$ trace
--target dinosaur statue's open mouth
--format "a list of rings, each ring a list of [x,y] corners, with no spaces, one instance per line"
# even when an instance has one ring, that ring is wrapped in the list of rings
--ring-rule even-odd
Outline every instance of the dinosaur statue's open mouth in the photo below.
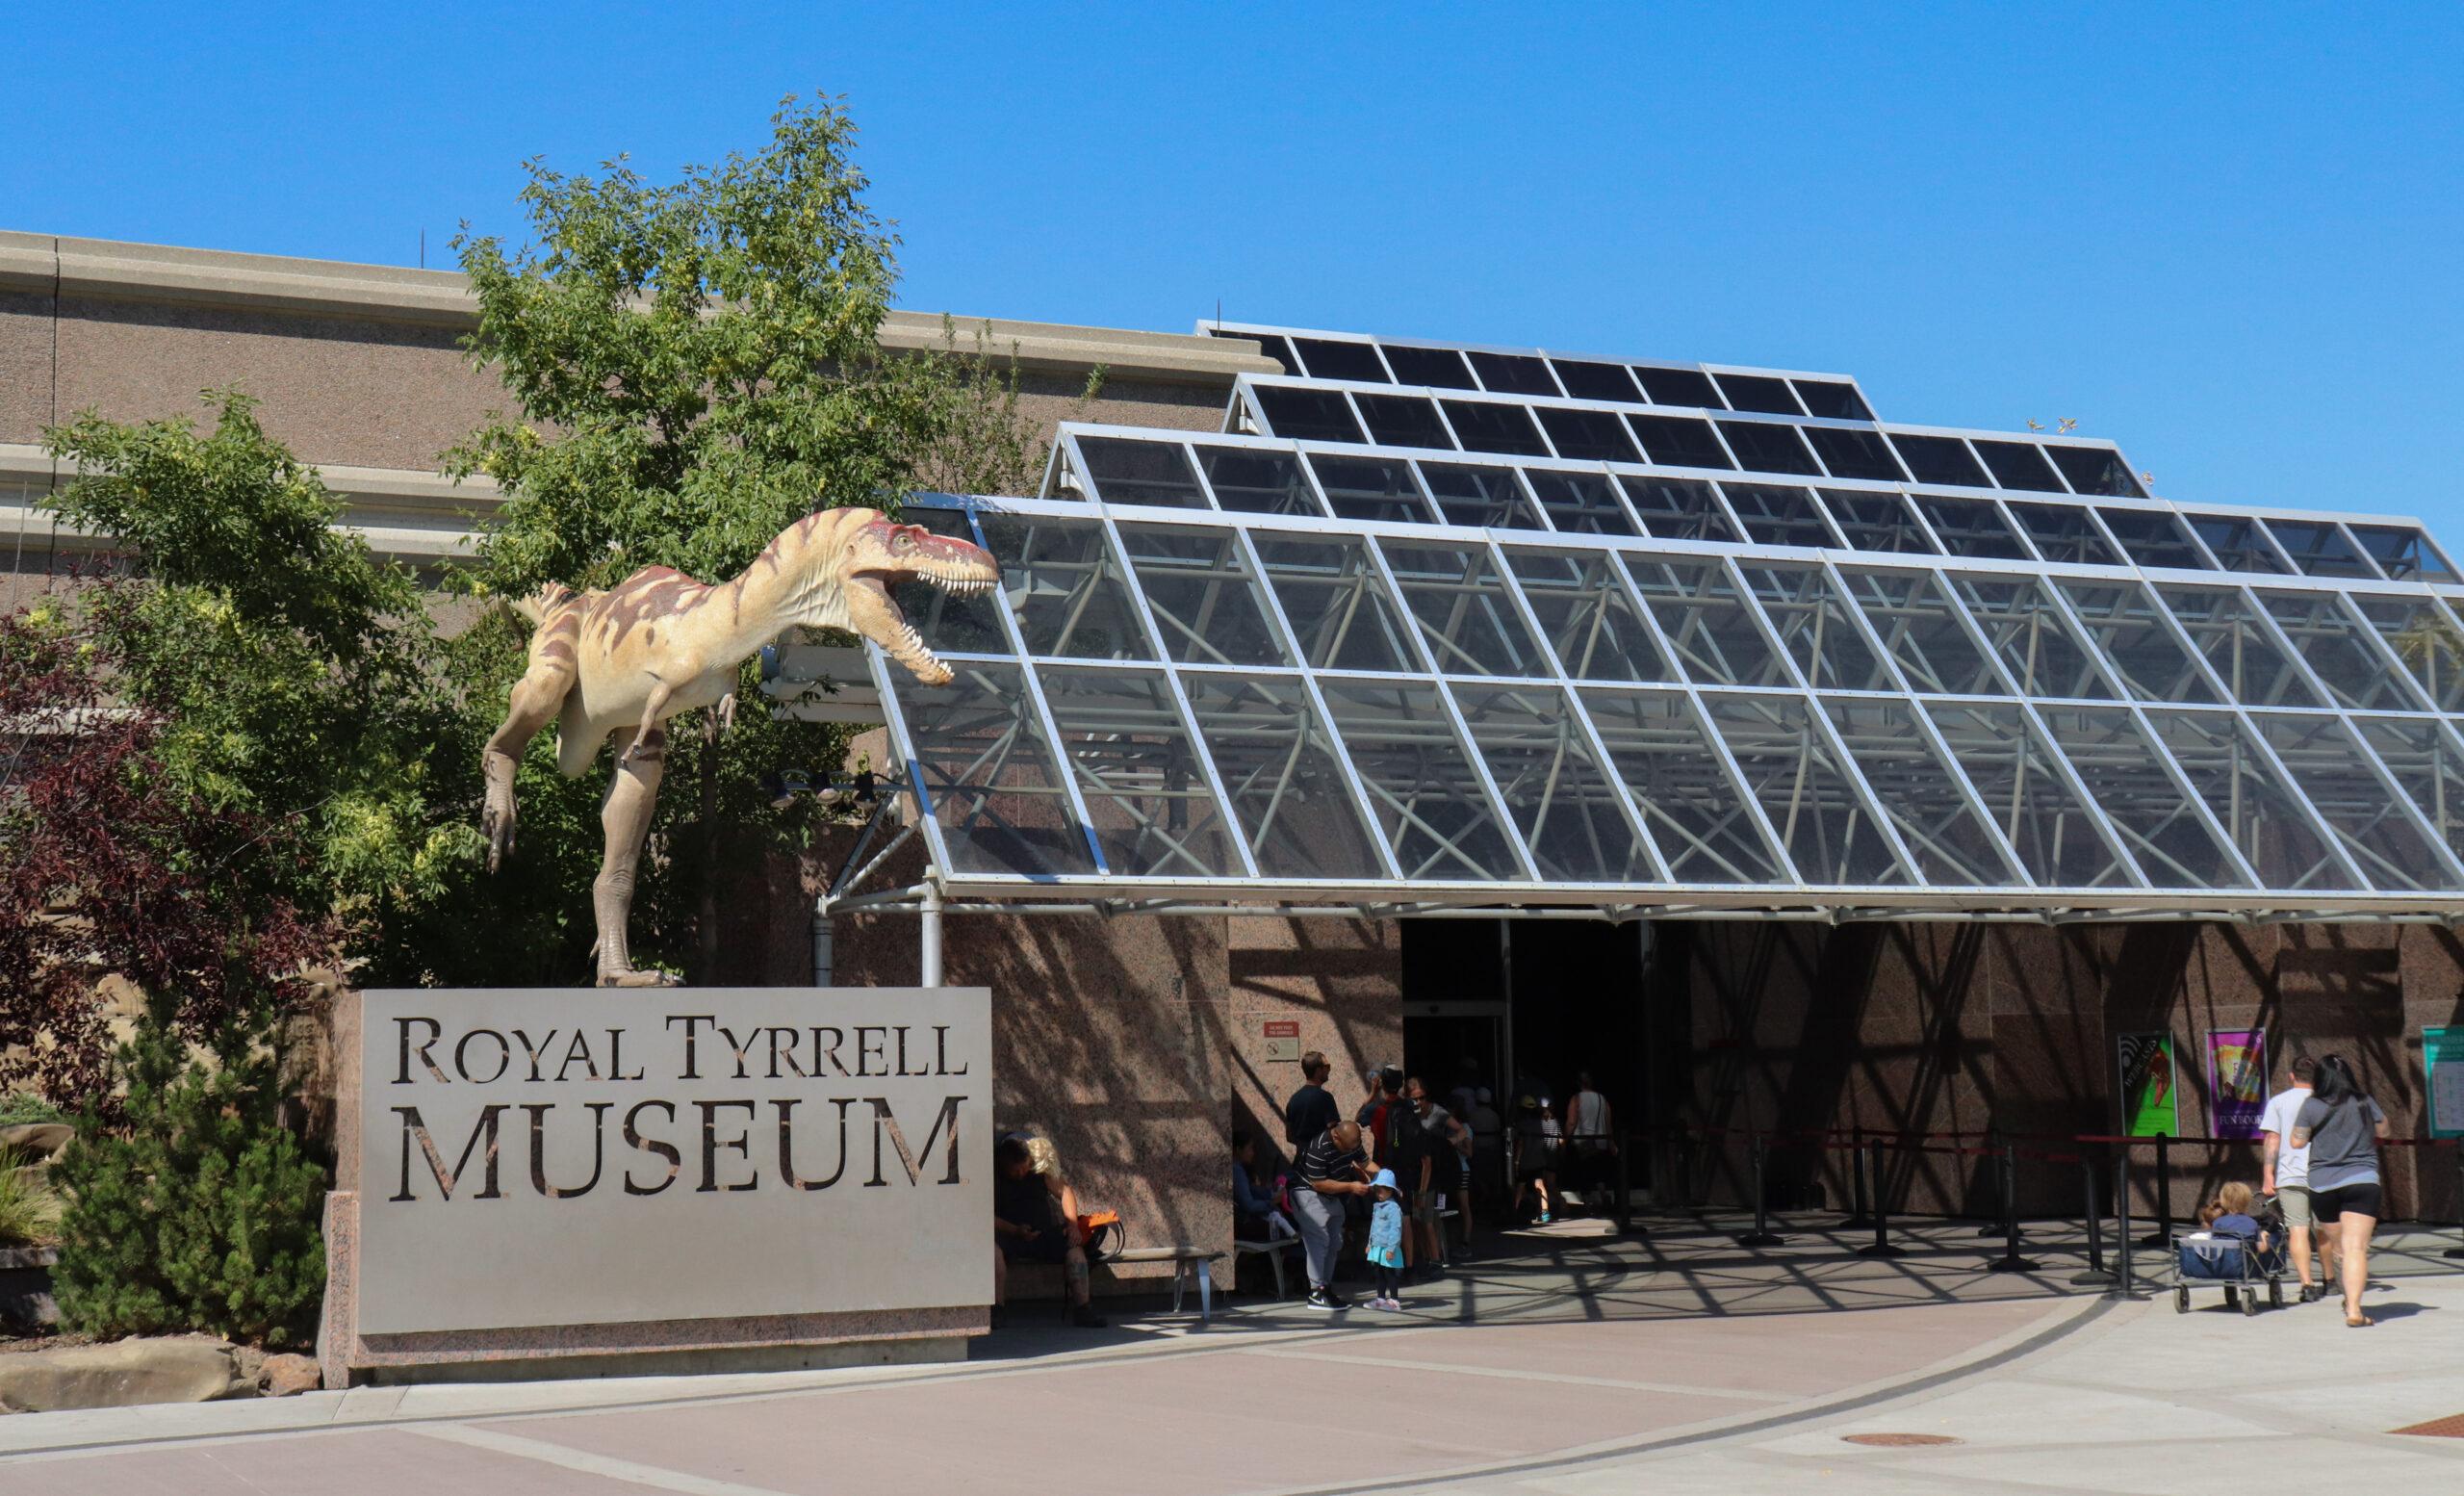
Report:
[[[850,569],[846,581],[851,617],[861,631],[928,684],[947,684],[952,672],[930,651],[898,604],[896,593],[902,587],[920,584],[958,598],[986,593],[1000,582],[1000,568],[992,555],[968,542],[933,534],[916,527],[884,527],[889,533],[880,555]]]

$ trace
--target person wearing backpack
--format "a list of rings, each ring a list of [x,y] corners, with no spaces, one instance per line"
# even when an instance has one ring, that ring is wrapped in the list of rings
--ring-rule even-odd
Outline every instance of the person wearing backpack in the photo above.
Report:
[[[2382,1211],[2382,1188],[2376,1143],[2391,1130],[2382,1108],[2362,1091],[2350,1064],[2338,1054],[2319,1059],[2312,1096],[2300,1106],[2290,1140],[2294,1148],[2308,1148],[2310,1202],[2319,1225],[2335,1228],[2341,1239],[2343,1300],[2348,1327],[2368,1328],[2375,1324],[2362,1310],[2362,1297],[2368,1283],[2368,1252],[2372,1234]]]

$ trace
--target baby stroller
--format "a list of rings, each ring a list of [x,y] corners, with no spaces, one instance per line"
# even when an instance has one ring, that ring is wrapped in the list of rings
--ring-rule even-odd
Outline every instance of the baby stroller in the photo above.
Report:
[[[2282,1278],[2289,1266],[2280,1226],[2268,1234],[2273,1239],[2264,1251],[2246,1239],[2230,1233],[2202,1231],[2176,1234],[2174,1238],[2175,1259],[2174,1302],[2177,1314],[2190,1312],[2192,1288],[2195,1285],[2221,1287],[2226,1307],[2238,1305],[2246,1317],[2258,1313],[2258,1291],[2264,1285],[2272,1307],[2283,1307]]]

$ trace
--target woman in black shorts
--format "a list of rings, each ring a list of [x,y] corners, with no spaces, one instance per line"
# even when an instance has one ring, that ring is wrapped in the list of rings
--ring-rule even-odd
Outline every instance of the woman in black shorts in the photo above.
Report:
[[[2365,1328],[2374,1323],[2362,1313],[2362,1296],[2368,1282],[2368,1247],[2382,1208],[2382,1189],[2375,1144],[2390,1131],[2386,1117],[2377,1104],[2361,1091],[2351,1067],[2338,1054],[2319,1060],[2313,1094],[2297,1115],[2290,1141],[2293,1148],[2310,1148],[2309,1188],[2318,1223],[2336,1225],[2341,1236],[2344,1304],[2348,1327]]]

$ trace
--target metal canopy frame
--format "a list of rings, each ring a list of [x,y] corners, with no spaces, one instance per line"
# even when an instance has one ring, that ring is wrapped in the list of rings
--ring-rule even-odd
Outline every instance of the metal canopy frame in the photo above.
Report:
[[[1219,435],[1064,424],[1040,499],[913,498],[1002,559],[1003,592],[935,610],[918,628],[958,679],[927,689],[869,651],[932,869],[917,889],[868,893],[842,874],[821,911],[1253,914],[1359,917],[1970,919],[2045,923],[2143,919],[2464,921],[2464,634],[2451,608],[2464,584],[2396,580],[2374,560],[2451,570],[2415,521],[2076,494],[1277,438],[1255,398],[1271,387],[1615,413],[1642,402],[1244,374]],[[1723,420],[2119,451],[2085,439],[1718,411]],[[1471,513],[1506,527],[1450,525],[1428,465],[1484,471]],[[1960,502],[2008,533],[1943,529]],[[1355,336],[1222,327],[1384,347]]]

